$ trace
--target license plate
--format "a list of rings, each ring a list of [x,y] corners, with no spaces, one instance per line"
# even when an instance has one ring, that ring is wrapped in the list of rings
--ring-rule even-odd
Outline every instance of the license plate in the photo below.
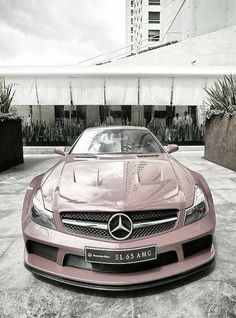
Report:
[[[133,249],[98,249],[90,247],[86,247],[85,252],[85,257],[86,261],[94,263],[118,264],[123,264],[143,262],[156,259],[157,255],[157,246],[153,245],[155,246],[150,246]]]

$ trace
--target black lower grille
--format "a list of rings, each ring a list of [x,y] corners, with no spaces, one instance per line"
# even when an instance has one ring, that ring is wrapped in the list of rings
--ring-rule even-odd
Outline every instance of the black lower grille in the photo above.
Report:
[[[33,254],[35,254],[42,257],[52,261],[56,262],[58,250],[57,248],[43,244],[36,242],[28,240],[26,244],[26,246],[28,253]]]
[[[67,266],[87,270],[91,270],[96,272],[113,273],[129,273],[143,271],[167,265],[174,263],[178,261],[177,255],[175,251],[171,251],[157,255],[157,259],[145,262],[130,264],[108,264],[90,263],[85,260],[84,257],[76,255],[71,254],[67,254],[64,259],[63,266]]]
[[[166,219],[171,218],[177,218],[177,214],[178,210],[174,209],[170,210],[159,210],[145,211],[125,212],[125,214],[129,216],[133,223],[144,222],[148,222]],[[111,212],[63,212],[60,214],[61,220],[65,219],[86,222],[90,222],[103,223],[107,224],[110,218],[117,213]],[[73,224],[63,223],[63,225],[66,230],[78,235],[100,238],[109,240],[113,240],[109,233],[107,229],[103,229],[90,227],[81,226]],[[133,239],[152,235],[160,233],[173,229],[176,225],[176,221],[170,221],[165,223],[136,229],[134,229],[132,233],[128,239]]]
[[[213,236],[209,235],[189,242],[183,244],[183,250],[184,256],[185,258],[193,255],[204,250],[209,249],[211,248],[212,244],[212,237]]]

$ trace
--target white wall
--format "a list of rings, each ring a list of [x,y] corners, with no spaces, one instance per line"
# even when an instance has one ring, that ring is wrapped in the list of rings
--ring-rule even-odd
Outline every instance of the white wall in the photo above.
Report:
[[[208,33],[228,27],[236,24],[236,0],[195,0],[191,1],[191,5],[190,9],[192,12],[194,19],[194,24],[190,30],[190,37],[197,36]]]
[[[166,0],[164,1],[163,10],[163,33],[167,34],[163,42],[175,41],[179,41],[184,39],[188,37],[188,25],[187,10],[188,6],[187,1],[185,4],[182,8],[178,16],[173,24],[169,30],[169,28],[175,17],[178,11],[178,10],[183,2],[183,0]]]
[[[236,0],[187,0],[181,10],[166,37],[165,41],[181,40],[198,36],[219,30],[231,26],[236,25]],[[166,32],[184,0],[164,0],[163,16],[164,26],[163,25],[164,32]]]

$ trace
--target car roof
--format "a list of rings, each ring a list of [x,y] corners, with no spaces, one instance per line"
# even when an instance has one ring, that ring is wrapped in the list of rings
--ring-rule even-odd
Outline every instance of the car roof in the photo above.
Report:
[[[144,130],[148,131],[149,130],[145,127],[139,126],[125,126],[119,125],[115,126],[111,125],[113,126],[101,126],[88,128],[85,130],[99,130],[97,129],[101,130],[114,129],[125,130],[129,129],[127,130]]]

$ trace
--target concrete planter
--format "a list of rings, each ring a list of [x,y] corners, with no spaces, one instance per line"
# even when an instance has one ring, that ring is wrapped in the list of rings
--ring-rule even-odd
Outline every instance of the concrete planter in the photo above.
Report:
[[[205,146],[204,157],[208,160],[228,168],[236,171],[236,115],[232,116],[228,116],[217,116],[213,117],[209,120],[206,121],[205,132]]]
[[[0,171],[6,170],[7,169],[18,164],[23,163],[23,155],[22,134],[21,121],[11,120],[7,120],[9,121],[0,121]]]

